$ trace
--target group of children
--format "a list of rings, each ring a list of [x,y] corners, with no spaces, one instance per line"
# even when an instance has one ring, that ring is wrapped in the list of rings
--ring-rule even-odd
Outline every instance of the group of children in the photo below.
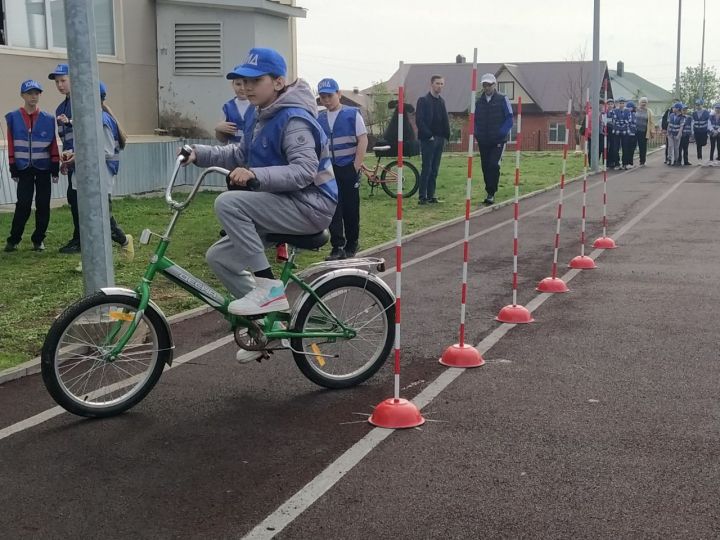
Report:
[[[68,64],[60,63],[48,76],[64,99],[57,108],[54,116],[40,109],[38,105],[43,88],[36,80],[25,80],[20,87],[20,93],[24,106],[6,114],[9,164],[11,176],[17,185],[17,201],[10,234],[6,242],[4,252],[17,251],[31,212],[33,196],[35,200],[35,229],[31,237],[33,251],[41,252],[45,250],[45,240],[50,218],[51,182],[57,182],[61,173],[68,178],[67,198],[73,220],[73,233],[71,238],[58,252],[67,254],[80,252],[80,223],[78,215],[77,188],[72,181],[75,164],[74,141],[69,71]],[[125,144],[126,138],[112,112],[104,102],[107,94],[107,87],[101,81],[99,89],[102,105],[102,115],[104,138],[105,162],[109,173],[110,183],[107,187],[109,196],[119,168],[120,152]],[[126,259],[132,259],[134,255],[133,237],[125,234],[111,215],[110,222],[112,239],[119,244]],[[58,147],[57,141],[58,135],[62,145],[62,152]]]
[[[715,103],[712,112],[705,108],[703,99],[696,99],[695,104],[695,109],[691,115],[688,111],[688,106],[678,101],[667,111],[663,120],[663,130],[667,133],[666,156],[665,163],[672,166],[691,165],[689,161],[689,145],[692,137],[696,145],[698,164],[703,166],[703,147],[710,143],[710,153],[707,165],[714,166],[720,165],[720,103]],[[714,159],[716,148],[718,160]]]
[[[616,170],[626,170],[634,168],[634,154],[637,147],[639,151],[640,166],[645,166],[647,151],[647,141],[656,128],[652,111],[647,106],[648,100],[644,97],[640,98],[638,108],[634,102],[620,97],[616,101],[611,98],[606,99],[607,112],[603,119],[606,126],[608,151],[607,156],[607,167]]]

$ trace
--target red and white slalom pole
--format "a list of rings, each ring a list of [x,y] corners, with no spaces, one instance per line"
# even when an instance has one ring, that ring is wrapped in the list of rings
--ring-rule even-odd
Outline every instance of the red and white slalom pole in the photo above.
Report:
[[[587,182],[588,172],[589,152],[587,132],[592,128],[591,123],[593,120],[591,113],[591,107],[589,99],[589,89],[587,89],[587,93],[585,111],[584,161],[582,189],[582,206],[581,223],[580,246],[580,255],[573,258],[569,263],[569,267],[575,269],[593,269],[597,268],[594,260],[590,257],[585,255],[586,212],[587,204]]]
[[[373,414],[369,417],[369,422],[378,427],[394,429],[409,428],[422,425],[425,421],[416,405],[408,400],[400,398],[400,353],[401,307],[402,255],[403,205],[402,187],[403,179],[403,137],[404,115],[404,86],[399,86],[398,91],[398,153],[397,172],[398,180],[397,184],[396,225],[396,283],[394,365],[394,397],[385,400],[375,407]]]
[[[529,323],[535,321],[528,309],[523,306],[517,304],[518,266],[518,249],[519,243],[518,239],[519,221],[519,191],[520,169],[520,159],[522,140],[522,99],[519,95],[517,107],[517,131],[516,142],[514,196],[514,217],[513,240],[513,266],[512,289],[512,304],[502,308],[496,318],[497,321],[505,323],[518,324]]]
[[[567,164],[567,160],[569,133],[572,126],[571,112],[572,108],[572,100],[569,100],[566,118],[566,127],[565,138],[563,148],[563,155],[562,170],[560,183],[558,209],[557,212],[557,220],[551,276],[541,280],[536,288],[537,291],[548,293],[561,293],[568,292],[568,287],[562,279],[557,277],[557,270],[561,223],[565,180]]]
[[[603,206],[602,227],[603,229],[602,236],[596,239],[592,246],[597,249],[613,249],[617,247],[613,239],[607,236],[607,170],[608,148],[608,135],[607,123],[606,121],[603,130],[605,135],[604,140],[604,155],[603,178]],[[604,111],[606,120],[608,115],[607,92],[607,80],[605,80],[603,85],[605,98]]]
[[[463,249],[463,257],[459,343],[452,345],[445,350],[439,360],[441,364],[452,367],[468,368],[482,366],[485,362],[480,353],[476,348],[465,343],[465,325],[469,247],[469,233],[472,187],[472,169],[474,137],[473,135],[476,91],[477,87],[477,49],[475,47],[472,72],[470,102],[468,125],[468,153],[465,210],[465,225]]]

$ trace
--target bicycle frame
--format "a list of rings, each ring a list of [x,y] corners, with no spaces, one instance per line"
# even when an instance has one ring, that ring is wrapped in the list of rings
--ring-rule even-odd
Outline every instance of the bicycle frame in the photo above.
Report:
[[[189,204],[195,196],[206,175],[212,172],[228,175],[230,171],[217,167],[210,167],[201,174],[185,201],[180,203],[172,199],[171,192],[176,180],[177,174],[184,160],[180,155],[177,160],[171,181],[166,190],[165,197],[168,204],[174,211],[167,229],[160,239],[155,251],[136,290],[140,300],[136,314],[125,332],[108,354],[112,361],[117,357],[132,337],[150,301],[151,293],[151,284],[158,272],[163,274],[170,280],[223,315],[229,321],[233,331],[239,327],[249,327],[252,323],[251,319],[229,313],[228,306],[235,299],[230,295],[223,295],[201,280],[165,256],[171,240],[171,234],[181,213]],[[280,279],[287,286],[290,281],[294,282],[304,291],[313,297],[322,311],[333,320],[339,331],[326,331],[294,332],[286,329],[274,330],[275,321],[290,322],[290,313],[280,312],[271,312],[264,316],[264,328],[269,329],[263,333],[269,340],[291,338],[322,338],[332,341],[339,339],[353,339],[356,335],[356,331],[346,326],[327,306],[308,283],[293,272],[297,267],[295,261],[297,250],[291,246],[289,258],[284,264]],[[145,228],[140,238],[140,243],[147,244],[154,233]],[[109,337],[113,340],[123,324],[118,320],[118,325]]]

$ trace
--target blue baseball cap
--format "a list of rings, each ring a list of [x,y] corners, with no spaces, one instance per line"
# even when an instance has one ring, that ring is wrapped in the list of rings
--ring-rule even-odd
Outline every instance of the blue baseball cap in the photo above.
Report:
[[[20,89],[20,93],[26,93],[32,90],[36,90],[42,92],[43,90],[40,84],[35,80],[26,80],[21,84]]]
[[[629,108],[634,108],[635,106],[634,102],[630,100],[626,102],[626,107]]]
[[[714,105],[715,110],[716,109],[720,109],[720,102],[716,103]]]
[[[701,98],[699,98],[695,100],[695,105],[702,105],[704,104],[704,100]]]
[[[232,71],[225,76],[229,80],[245,77],[260,77],[265,75],[282,76],[286,76],[287,72],[286,62],[280,53],[273,49],[257,47],[250,50],[247,57],[243,63],[234,67]]]
[[[679,109],[683,109],[684,107],[685,106],[681,103],[683,102],[677,102],[673,104],[672,108]]]
[[[57,65],[54,71],[48,75],[48,79],[54,80],[58,76],[69,76],[69,64],[62,63]]]
[[[617,100],[617,102],[622,102],[622,103],[626,102],[626,99],[623,97],[619,97]]]
[[[99,87],[101,100],[105,100],[107,93],[107,88],[105,84],[101,81],[99,83]]]
[[[318,94],[331,94],[340,91],[338,83],[334,79],[328,78],[323,78],[318,84]]]

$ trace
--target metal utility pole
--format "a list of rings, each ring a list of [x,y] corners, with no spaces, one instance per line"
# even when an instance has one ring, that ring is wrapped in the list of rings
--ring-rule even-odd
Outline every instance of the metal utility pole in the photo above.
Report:
[[[678,13],[678,22],[677,45],[676,68],[676,96],[679,101],[681,96],[680,87],[680,56],[681,34],[681,22],[682,4],[682,0],[679,0]]]
[[[593,53],[591,86],[591,143],[590,152],[592,168],[593,172],[599,172],[599,138],[600,128],[598,120],[599,117],[598,112],[600,96],[600,54],[599,50],[600,46],[600,0],[594,0],[593,46]]]
[[[701,54],[700,75],[699,96],[700,100],[704,98],[704,48],[705,44],[706,10],[706,0],[703,0],[703,20],[702,41]]]
[[[100,100],[93,3],[86,0],[64,0],[68,58],[70,69],[73,127],[76,159],[74,180],[77,186],[84,285],[85,293],[89,294],[100,289],[114,284],[114,275],[110,237],[108,193],[109,173],[105,164]]]

